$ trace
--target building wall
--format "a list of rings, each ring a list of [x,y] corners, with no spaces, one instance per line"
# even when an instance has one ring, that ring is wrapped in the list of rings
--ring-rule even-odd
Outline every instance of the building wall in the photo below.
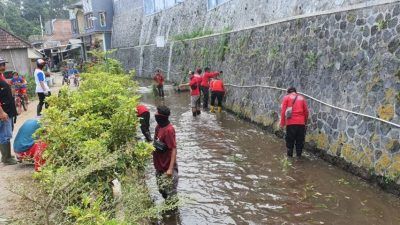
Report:
[[[207,0],[187,0],[169,9],[147,16],[143,15],[143,0],[118,0],[117,2],[114,27],[114,31],[124,35],[117,35],[113,40],[113,47],[119,47],[136,46],[140,44],[149,44],[155,42],[155,37],[159,35],[169,38],[181,33],[189,33],[195,30],[201,29],[212,30],[216,32],[221,31],[227,28],[234,30],[286,18],[292,16],[309,14],[327,10],[338,9],[352,5],[359,4],[368,4],[382,2],[382,0],[337,0],[333,1],[323,0],[272,0],[268,1],[262,0],[245,1],[237,0],[232,0],[211,10],[207,9]],[[131,7],[120,7],[125,5]]]
[[[30,64],[30,60],[28,58],[28,54],[27,49],[11,49],[9,50],[0,50],[0,55],[4,57],[8,60],[9,63],[7,65],[7,70],[17,71],[21,74],[30,74],[32,73]]]
[[[79,32],[79,34],[83,34],[85,31],[85,22],[84,15],[83,11],[79,10],[78,12],[77,10],[76,18],[78,22]]]
[[[116,56],[122,61],[127,70],[137,69],[139,76],[150,77],[157,67],[164,70],[169,80],[179,82],[189,69],[207,66],[224,71],[223,79],[226,83],[240,86],[247,85],[269,85],[284,88],[292,86],[326,103],[395,123],[400,125],[400,40],[400,2],[383,3],[376,6],[367,6],[372,1],[366,1],[358,8],[339,8],[362,1],[314,1],[306,6],[305,1],[287,1],[285,5],[277,1],[254,1],[254,5],[233,0],[213,10],[207,12],[205,3],[196,6],[195,1],[188,0],[184,3],[164,12],[149,16],[143,16],[140,9],[128,9],[115,15],[113,38],[113,46],[117,48]],[[307,139],[308,144],[333,157],[337,157],[374,174],[381,175],[400,181],[400,130],[397,126],[329,107],[309,98],[310,118]],[[226,106],[238,114],[273,130],[278,130],[280,104],[284,92],[266,88],[239,88],[230,86],[226,100]],[[153,43],[156,35],[164,35],[168,36],[199,26],[204,28],[210,26],[218,31],[228,20],[234,30],[253,24],[249,18],[255,18],[256,24],[282,18],[286,15],[295,15],[336,8],[339,12],[329,12],[279,21],[240,31],[191,40],[168,42],[165,48],[158,48],[154,45],[138,45]],[[256,9],[257,3],[261,5],[260,9]],[[265,8],[272,9],[265,13]]]
[[[50,25],[49,31],[46,31],[45,41],[60,41],[61,45],[66,45],[68,42],[72,37],[71,21],[69,20],[56,19],[51,21],[50,20],[51,27]]]
[[[91,0],[92,4],[92,6],[91,11],[85,11],[85,13],[92,12],[94,17],[97,18],[94,22],[94,27],[91,29],[87,29],[86,32],[89,33],[103,31],[111,31],[112,27],[113,19],[114,15],[113,6],[113,0]],[[100,18],[99,13],[101,12],[106,12],[106,26],[101,28],[100,23]]]

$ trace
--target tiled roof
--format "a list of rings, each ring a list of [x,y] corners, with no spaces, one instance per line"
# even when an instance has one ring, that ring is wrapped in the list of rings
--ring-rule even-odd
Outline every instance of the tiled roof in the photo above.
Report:
[[[26,41],[14,35],[2,28],[0,28],[0,50],[9,49],[30,48],[28,47],[32,46]]]

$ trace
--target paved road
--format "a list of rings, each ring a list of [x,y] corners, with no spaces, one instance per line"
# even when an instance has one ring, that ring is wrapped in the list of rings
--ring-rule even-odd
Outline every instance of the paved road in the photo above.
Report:
[[[19,201],[19,197],[7,190],[12,187],[13,180],[24,179],[30,178],[33,171],[33,165],[20,164],[12,166],[5,166],[0,163],[0,225],[8,223],[6,218],[13,218],[18,217],[18,213],[24,210],[20,208]],[[22,125],[27,119],[35,118],[36,114],[36,109],[38,102],[36,99],[35,101],[31,101],[26,112],[24,112],[19,116],[15,125],[14,133],[14,137],[19,129]],[[56,93],[60,89],[62,77],[56,74],[55,77],[55,85],[51,88],[53,93]]]

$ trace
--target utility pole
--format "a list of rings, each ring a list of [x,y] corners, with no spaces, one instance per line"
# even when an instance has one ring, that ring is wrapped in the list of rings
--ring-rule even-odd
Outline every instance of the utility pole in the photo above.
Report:
[[[42,19],[41,15],[39,15],[40,23],[41,30],[41,34],[42,38],[44,37],[44,33],[43,28]]]

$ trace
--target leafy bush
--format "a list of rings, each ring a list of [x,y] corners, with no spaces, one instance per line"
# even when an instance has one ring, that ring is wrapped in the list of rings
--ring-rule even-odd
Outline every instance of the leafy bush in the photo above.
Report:
[[[145,220],[157,217],[160,211],[169,208],[164,205],[157,207],[153,206],[143,180],[143,172],[148,160],[151,156],[153,148],[150,144],[135,141],[138,122],[135,109],[139,98],[136,94],[137,86],[128,75],[123,74],[119,62],[109,59],[104,60],[99,53],[97,64],[92,65],[88,73],[82,74],[82,84],[76,92],[64,87],[58,96],[52,96],[47,99],[51,107],[46,110],[41,120],[42,128],[36,132],[48,146],[43,156],[47,163],[40,171],[34,175],[35,180],[15,191],[34,203],[32,207],[37,209],[22,223],[34,224],[137,224]],[[123,196],[121,200],[114,199],[111,183],[116,177],[122,184]],[[116,218],[117,212],[114,207],[119,204],[124,204],[123,210],[124,218]]]
[[[35,81],[34,76],[30,75],[26,75],[24,76],[27,82],[27,91],[29,98],[33,98],[36,97],[36,85]]]

